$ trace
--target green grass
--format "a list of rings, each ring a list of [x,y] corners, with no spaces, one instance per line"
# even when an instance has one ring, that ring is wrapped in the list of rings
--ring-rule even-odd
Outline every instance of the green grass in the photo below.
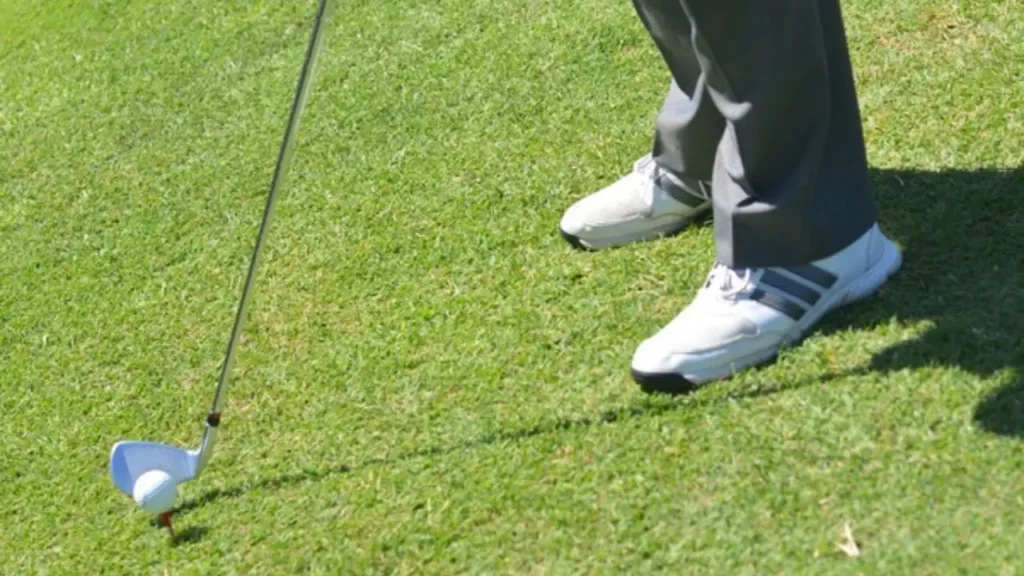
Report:
[[[645,397],[627,378],[633,348],[687,304],[714,257],[710,227],[697,227],[673,239],[600,254],[574,253],[558,237],[555,224],[568,203],[615,178],[645,151],[668,76],[628,2],[427,0],[340,3],[304,123],[292,177],[271,235],[217,455],[204,477],[183,487],[178,541],[172,543],[108,481],[105,459],[114,440],[133,438],[195,443],[226,339],[315,6],[314,1],[0,2],[0,562],[4,573],[562,573],[1011,574],[1024,562],[1024,195],[1024,24],[1016,1],[847,0],[845,7],[877,195],[885,228],[906,250],[906,266],[878,298],[831,316],[806,342],[775,364],[681,398]],[[849,522],[864,552],[850,559],[834,547]]]

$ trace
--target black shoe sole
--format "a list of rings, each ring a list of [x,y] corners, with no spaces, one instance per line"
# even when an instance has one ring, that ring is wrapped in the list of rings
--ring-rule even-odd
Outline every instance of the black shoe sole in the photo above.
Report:
[[[644,240],[637,240],[637,242],[647,242],[662,239],[670,238],[678,235],[691,226],[707,223],[711,221],[711,210],[709,209],[699,214],[688,220],[679,227],[673,230],[659,234],[655,237]],[[578,250],[586,252],[597,252],[599,249],[587,247],[581,241],[579,237],[568,233],[559,226],[559,233],[572,247]],[[622,245],[605,247],[603,250],[611,249]]]
[[[679,234],[688,227],[690,223],[688,222],[679,228],[671,231],[659,234],[654,237],[629,241],[622,244],[609,246],[602,249],[594,248],[586,246],[582,243],[579,237],[570,234],[559,228],[560,235],[575,249],[586,252],[596,252],[600,250],[606,250],[618,248],[630,243],[649,242],[672,237]]]
[[[675,373],[645,373],[631,368],[631,376],[645,393],[659,393],[675,395],[687,394],[693,392],[700,386]],[[772,365],[778,361],[778,351],[772,356],[752,365],[746,367],[745,369],[760,369]],[[724,380],[730,377],[726,376],[716,380]]]
[[[631,368],[631,375],[633,379],[640,387],[643,392],[651,394],[656,393],[675,395],[681,395],[690,393],[697,389],[697,385],[680,375],[672,373],[645,373]]]
[[[578,237],[568,233],[559,227],[559,232],[564,239],[574,248],[581,251],[588,252],[594,252],[595,250],[584,245]]]

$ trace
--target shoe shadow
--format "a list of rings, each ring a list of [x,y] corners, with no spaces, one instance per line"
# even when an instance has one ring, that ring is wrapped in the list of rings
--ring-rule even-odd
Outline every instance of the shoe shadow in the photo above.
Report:
[[[1024,438],[1024,290],[1024,169],[1009,170],[945,171],[875,170],[872,175],[883,229],[904,248],[904,265],[876,298],[832,314],[819,327],[818,334],[850,329],[869,329],[888,324],[894,319],[904,323],[923,323],[927,327],[921,336],[875,354],[865,371],[886,373],[928,366],[956,368],[981,376],[1001,375],[1013,382],[980,401],[974,416],[979,428],[1002,435]]]
[[[923,367],[954,367],[986,377],[1007,371],[1014,382],[981,400],[974,414],[978,427],[996,434],[1024,438],[1024,292],[1024,204],[1024,169],[1010,170],[946,171],[874,170],[872,176],[884,231],[904,248],[904,265],[877,297],[833,313],[820,324],[813,334],[828,334],[843,330],[868,330],[890,324],[894,319],[904,323],[925,322],[930,327],[918,338],[884,350],[856,373],[891,372]],[[743,398],[762,397],[841,377],[847,374],[832,374],[821,377],[715,396],[653,396],[588,417],[555,420],[534,427],[499,432],[446,447],[435,447],[383,459],[374,459],[351,465],[336,465],[279,476],[257,482],[209,491],[180,505],[175,512],[184,513],[219,500],[235,498],[253,489],[273,490],[369,467],[457,452],[491,444],[525,440],[545,434],[733,402]]]

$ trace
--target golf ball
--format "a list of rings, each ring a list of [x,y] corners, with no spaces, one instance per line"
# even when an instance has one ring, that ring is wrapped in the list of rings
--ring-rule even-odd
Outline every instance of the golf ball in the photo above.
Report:
[[[173,479],[167,472],[160,470],[151,470],[141,475],[134,484],[133,495],[135,501],[145,511],[152,514],[161,514],[172,509],[177,495],[176,485]]]

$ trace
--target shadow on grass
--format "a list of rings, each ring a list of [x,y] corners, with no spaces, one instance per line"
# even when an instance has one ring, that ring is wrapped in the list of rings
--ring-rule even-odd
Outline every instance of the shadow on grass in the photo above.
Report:
[[[996,434],[1024,438],[1024,376],[1017,378],[1016,382],[997,391],[983,400],[978,407],[975,414],[975,418],[984,429]]]
[[[1002,171],[992,170],[931,172],[878,169],[872,174],[882,223],[887,233],[905,248],[904,266],[877,298],[832,314],[820,325],[818,333],[869,329],[889,323],[894,318],[902,322],[926,322],[931,326],[920,337],[886,349],[873,357],[866,371],[887,373],[928,366],[957,368],[983,377],[1005,372],[1013,382],[981,401],[975,411],[975,422],[983,430],[1002,435],[1024,438],[1024,239],[1024,168]]]
[[[436,456],[441,456],[492,444],[521,441],[562,431],[587,428],[635,418],[650,417],[684,409],[717,404],[746,398],[767,396],[798,388],[810,383],[820,383],[840,375],[833,375],[808,381],[748,390],[715,397],[703,397],[690,395],[674,397],[664,395],[644,398],[627,406],[603,411],[594,416],[555,420],[531,427],[488,434],[472,440],[444,447],[432,447],[391,457],[369,459],[353,466],[344,464],[280,475],[251,483],[208,491],[197,497],[184,502],[174,509],[174,514],[182,514],[220,500],[237,498],[253,489],[274,490],[305,482],[315,482],[325,478],[375,466]]]
[[[191,544],[201,540],[208,534],[209,530],[206,526],[188,526],[183,529],[176,527],[172,537],[170,537],[170,545],[176,547]],[[167,530],[159,519],[154,517],[150,519],[150,523],[151,527],[162,532]]]
[[[174,536],[171,540],[171,545],[175,547],[191,544],[199,541],[208,534],[208,529],[204,526],[191,526],[176,532]]]
[[[1024,168],[1011,171],[984,170],[931,172],[900,170],[874,170],[873,179],[884,230],[905,248],[904,266],[878,297],[831,314],[816,330],[819,335],[845,330],[866,330],[889,324],[894,319],[904,322],[926,321],[932,326],[919,338],[882,351],[857,373],[891,372],[928,366],[956,367],[984,376],[1007,370],[1018,374],[1015,383],[982,400],[974,415],[979,427],[997,434],[1024,438],[1024,248]],[[341,465],[274,477],[261,482],[210,491],[181,505],[176,511],[186,512],[218,500],[234,498],[252,489],[274,489],[387,463],[451,453],[493,443],[522,440],[541,435],[749,398],[771,395],[849,375],[832,375],[718,396],[650,397],[628,406],[604,411],[591,417],[555,421],[525,429],[496,433],[453,446],[431,448],[388,459],[374,459],[353,466]]]

